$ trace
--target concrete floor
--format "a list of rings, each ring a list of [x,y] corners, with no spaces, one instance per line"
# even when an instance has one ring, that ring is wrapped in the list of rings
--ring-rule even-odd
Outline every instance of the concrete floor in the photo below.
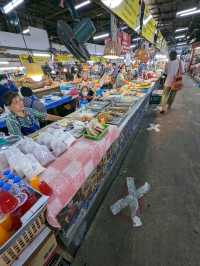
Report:
[[[73,266],[200,266],[200,213],[199,209],[200,203],[200,88],[189,79],[191,78],[185,77],[184,82],[184,90],[179,93],[175,103],[171,112],[164,116],[156,113],[155,111],[149,111],[144,118],[141,130],[131,147],[122,165],[121,169],[103,203],[83,243],[76,256]],[[110,205],[118,199],[124,194],[125,184],[125,178],[128,176],[134,176],[139,184],[146,180],[152,185],[152,190],[145,197],[145,207],[142,215],[143,227],[137,229],[132,227],[131,221],[129,216],[128,210],[118,216],[113,216],[109,209]],[[149,132],[146,129],[151,122],[160,124],[161,133]]]

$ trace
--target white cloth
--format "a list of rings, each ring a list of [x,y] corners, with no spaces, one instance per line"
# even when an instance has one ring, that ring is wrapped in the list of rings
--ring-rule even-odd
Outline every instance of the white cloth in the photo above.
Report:
[[[167,73],[167,77],[165,82],[165,86],[167,87],[171,87],[177,74],[179,69],[179,64],[181,69],[180,70],[182,74],[183,72],[183,66],[182,61],[179,60],[179,59],[175,59],[177,60],[169,61],[167,64],[165,70],[166,75]]]

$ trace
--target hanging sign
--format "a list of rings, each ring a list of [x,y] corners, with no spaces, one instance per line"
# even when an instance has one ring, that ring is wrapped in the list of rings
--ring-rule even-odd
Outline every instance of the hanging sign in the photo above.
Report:
[[[56,54],[54,58],[56,62],[60,62],[59,63],[72,61],[74,59],[73,55],[69,54]]]
[[[49,61],[49,57],[37,56],[31,56],[33,61],[33,63],[42,64],[40,65],[45,64]],[[25,54],[21,54],[23,55],[19,55],[19,58],[22,65],[27,64],[29,64],[29,56]]]
[[[131,44],[131,35],[125,32],[118,32],[118,37],[117,35],[118,41],[118,43],[121,45],[122,49],[122,54],[124,54],[128,52],[129,52]]]
[[[135,29],[136,25],[139,23],[140,17],[140,9],[139,0],[127,0],[121,1],[117,0],[113,1],[101,0],[101,2],[107,6],[110,10],[124,21],[130,28]],[[110,3],[110,4],[108,3],[109,1]],[[119,4],[117,3],[118,1],[119,3]]]
[[[157,25],[157,23],[153,18],[149,10],[148,6],[145,6],[145,10],[143,22],[142,35],[145,39],[152,43],[154,43],[154,37],[156,33]]]

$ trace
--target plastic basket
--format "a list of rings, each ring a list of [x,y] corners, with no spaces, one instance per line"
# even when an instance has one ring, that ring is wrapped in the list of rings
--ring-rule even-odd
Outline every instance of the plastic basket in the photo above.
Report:
[[[19,256],[23,251],[34,239],[44,227],[45,225],[45,218],[46,204],[42,204],[44,205],[38,210],[32,216],[29,221],[24,224],[12,237],[0,248],[0,265],[2,266],[11,265],[14,261],[18,259]]]

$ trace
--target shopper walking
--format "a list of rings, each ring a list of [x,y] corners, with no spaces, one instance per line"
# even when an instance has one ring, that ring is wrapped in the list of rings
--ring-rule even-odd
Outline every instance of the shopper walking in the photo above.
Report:
[[[166,64],[165,73],[167,75],[166,80],[164,85],[164,89],[161,102],[161,106],[160,111],[161,113],[165,113],[168,109],[170,109],[175,99],[177,91],[181,89],[182,85],[182,81],[183,67],[182,61],[177,58],[177,54],[176,51],[171,51],[169,55],[169,62]]]

